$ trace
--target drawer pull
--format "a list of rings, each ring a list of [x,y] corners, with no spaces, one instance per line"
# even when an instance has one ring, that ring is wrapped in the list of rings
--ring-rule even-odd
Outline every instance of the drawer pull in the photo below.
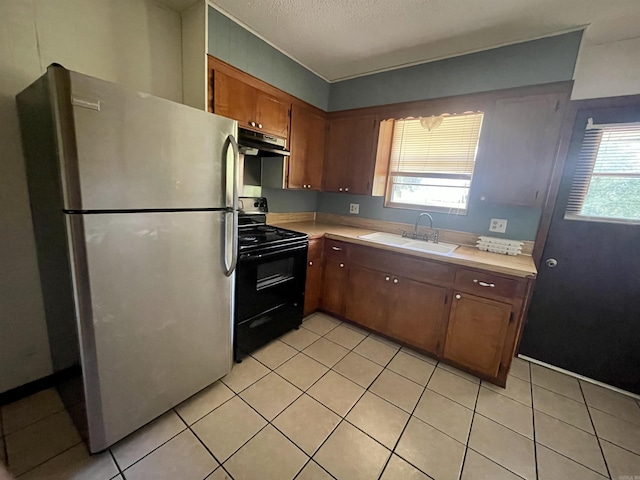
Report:
[[[390,277],[388,276],[386,276],[385,279],[385,281],[388,281],[386,282],[390,281]]]
[[[480,286],[484,287],[495,288],[496,285],[493,283],[489,283],[482,281],[477,280],[479,279],[473,279],[473,282],[478,284]]]
[[[340,268],[344,268],[344,263],[340,263],[339,266]]]
[[[456,294],[455,297],[455,298],[459,300],[460,298],[461,300],[461,296],[460,294]]]
[[[332,250],[337,251],[342,251],[342,248],[334,246],[332,246]]]
[[[397,284],[399,282],[397,278],[396,277],[393,281],[394,284]]]

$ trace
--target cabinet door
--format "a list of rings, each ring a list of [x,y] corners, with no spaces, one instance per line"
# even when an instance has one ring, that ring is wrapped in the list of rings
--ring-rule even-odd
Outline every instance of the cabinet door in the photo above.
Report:
[[[337,192],[344,191],[347,185],[348,167],[348,158],[350,147],[351,136],[350,119],[335,119],[328,122],[328,127],[326,143],[324,166],[324,191],[333,192]]]
[[[374,115],[367,115],[350,119],[350,141],[347,162],[348,162],[346,187],[349,193],[365,195],[371,193],[371,184],[373,176],[373,171],[375,163],[375,155],[377,143],[377,131],[375,119]]]
[[[251,122],[256,120],[256,112],[257,90],[243,82],[215,70],[214,74],[214,113],[220,115],[237,120],[241,126],[249,127]]]
[[[307,266],[305,290],[304,315],[306,316],[314,312],[319,309],[322,289],[322,277],[323,273],[322,264],[322,258],[319,256],[313,258],[309,258],[307,262]]]
[[[304,188],[314,190],[320,190],[322,185],[326,123],[325,118],[310,110],[296,105],[292,106],[290,145],[291,155],[288,160],[289,164],[288,188]]]
[[[288,138],[290,119],[289,112],[292,105],[272,95],[259,91],[257,95],[257,116],[258,130],[284,138]]]
[[[495,377],[498,373],[508,327],[511,316],[511,305],[467,294],[456,292],[453,299],[449,319],[443,355],[444,357],[485,375]]]
[[[324,259],[322,286],[321,305],[323,310],[342,317],[344,310],[344,294],[347,284],[349,272],[346,265],[343,260],[330,257]]]
[[[490,203],[540,207],[544,203],[555,158],[565,106],[568,100],[564,94],[556,93],[498,100],[493,113],[484,154],[480,158],[474,174],[474,197]]]
[[[325,156],[324,181],[324,191],[345,192],[357,194],[370,194],[372,177],[375,161],[375,154],[377,142],[376,135],[377,131],[375,119],[373,115],[360,116],[334,119],[329,122],[327,144]]]
[[[349,273],[349,278],[346,295],[345,317],[368,328],[386,334],[389,307],[393,304],[394,290],[391,275],[361,267],[351,265]]]
[[[446,323],[445,315],[447,296],[447,289],[399,277],[393,277],[393,287],[395,291],[395,301],[390,313],[390,318],[387,328],[388,335],[401,341],[437,355],[441,345],[444,333],[443,328]]]

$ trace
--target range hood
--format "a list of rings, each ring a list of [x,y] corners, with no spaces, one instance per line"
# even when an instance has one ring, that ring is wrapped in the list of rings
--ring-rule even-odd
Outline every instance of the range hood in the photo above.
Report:
[[[240,152],[246,156],[268,157],[281,156],[289,156],[290,152],[286,148],[286,140],[278,137],[241,128],[238,129],[238,144],[240,148]]]

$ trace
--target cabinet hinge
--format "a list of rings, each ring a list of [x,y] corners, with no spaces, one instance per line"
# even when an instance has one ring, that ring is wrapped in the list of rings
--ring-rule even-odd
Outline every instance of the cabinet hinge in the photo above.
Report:
[[[537,200],[539,195],[539,190],[536,190],[535,195],[535,200]]]
[[[448,294],[445,294],[444,304],[446,304],[444,305],[448,304]]]
[[[512,312],[510,316],[509,323],[512,323],[515,319],[514,313]]]
[[[557,99],[555,106],[555,112],[558,112],[560,109],[560,105],[562,103],[558,100]]]
[[[367,182],[366,188],[367,190],[368,191],[370,187],[370,182]]]

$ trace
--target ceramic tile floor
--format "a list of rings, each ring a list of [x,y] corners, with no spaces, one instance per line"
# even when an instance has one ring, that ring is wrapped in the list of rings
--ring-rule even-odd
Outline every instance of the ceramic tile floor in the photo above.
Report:
[[[313,480],[328,479],[435,480],[514,479],[640,479],[640,405],[636,400],[515,358],[506,390],[494,386],[320,313],[309,317],[299,330],[290,332],[236,365],[230,374],[100,455],[89,456],[54,390],[45,391],[1,408],[0,460],[8,461],[9,469],[20,479],[208,479]]]

